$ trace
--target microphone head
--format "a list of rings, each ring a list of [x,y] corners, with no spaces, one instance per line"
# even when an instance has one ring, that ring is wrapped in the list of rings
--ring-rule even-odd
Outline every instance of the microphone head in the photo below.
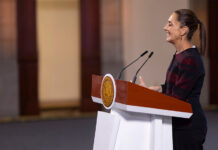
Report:
[[[149,56],[148,55],[149,59],[153,54],[155,52],[151,52]]]
[[[147,50],[141,54],[140,57],[144,56],[148,51]]]

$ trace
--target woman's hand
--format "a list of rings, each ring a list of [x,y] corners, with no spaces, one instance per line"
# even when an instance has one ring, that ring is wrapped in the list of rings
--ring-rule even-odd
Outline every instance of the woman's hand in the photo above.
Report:
[[[157,91],[158,92],[162,92],[162,87],[160,86],[149,86],[151,87],[146,86],[146,85],[141,76],[139,76],[139,80],[140,84],[139,85],[147,88],[151,90]]]
[[[139,76],[139,80],[140,84],[138,85],[148,88],[145,84],[141,76]]]

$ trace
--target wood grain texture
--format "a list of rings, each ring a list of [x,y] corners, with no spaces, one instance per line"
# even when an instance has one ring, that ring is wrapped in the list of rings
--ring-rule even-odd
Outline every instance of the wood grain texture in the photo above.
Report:
[[[100,110],[101,106],[98,104],[92,102],[91,97],[91,88],[92,74],[100,74],[101,70],[100,39],[100,4],[99,0],[82,0],[80,1],[81,27],[81,66],[82,70],[81,72],[82,78],[81,85],[82,83],[81,90],[81,111],[85,112],[86,111],[95,111]]]
[[[35,0],[17,0],[17,54],[18,58],[19,76],[19,89],[20,115],[38,115],[39,113],[38,94],[38,62],[36,34],[36,4]]]

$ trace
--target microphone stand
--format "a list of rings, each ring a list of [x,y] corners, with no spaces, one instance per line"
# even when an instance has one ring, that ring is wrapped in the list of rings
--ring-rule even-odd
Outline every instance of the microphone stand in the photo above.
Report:
[[[120,79],[123,71],[127,68],[134,63],[139,59],[145,55],[148,51],[146,49],[146,51],[142,53],[139,57],[126,66],[121,70],[117,78],[118,79]]]
[[[137,71],[132,81],[132,83],[135,83],[137,78],[137,75],[138,73],[148,60],[150,59],[153,54],[153,53],[152,51],[148,57]]]

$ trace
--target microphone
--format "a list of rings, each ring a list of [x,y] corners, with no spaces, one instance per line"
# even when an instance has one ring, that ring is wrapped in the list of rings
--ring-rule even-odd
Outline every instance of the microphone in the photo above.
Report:
[[[132,83],[135,83],[137,78],[137,75],[138,73],[145,64],[152,56],[154,52],[151,52],[149,56],[148,57],[137,71],[132,81]]]
[[[147,50],[145,51],[136,59],[122,69],[119,74],[117,78],[120,79],[123,71],[127,68],[134,63],[140,58],[144,56],[148,51]]]

